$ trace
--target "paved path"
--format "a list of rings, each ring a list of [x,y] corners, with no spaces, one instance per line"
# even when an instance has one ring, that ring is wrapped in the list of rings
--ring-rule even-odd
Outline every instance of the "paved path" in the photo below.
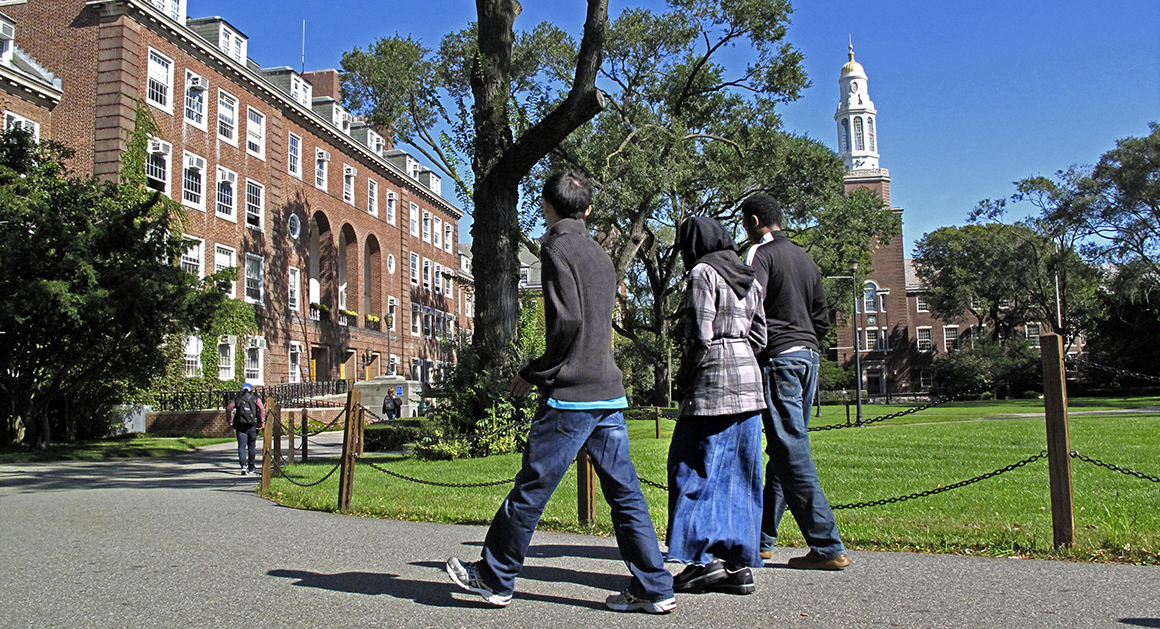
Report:
[[[442,569],[446,556],[477,557],[485,528],[371,519],[289,509],[255,496],[256,478],[237,476],[230,443],[168,458],[0,466],[0,627],[234,627],[249,624],[266,628],[425,627],[747,627],[855,628],[872,627],[946,627],[1013,628],[1160,627],[1160,568],[900,553],[853,552],[854,566],[838,574],[787,570],[783,563],[801,550],[777,550],[772,566],[756,572],[758,593],[744,597],[723,595],[679,596],[677,611],[663,617],[605,611],[603,598],[623,586],[627,574],[611,539],[537,532],[513,602],[507,609],[494,609],[450,584]]]

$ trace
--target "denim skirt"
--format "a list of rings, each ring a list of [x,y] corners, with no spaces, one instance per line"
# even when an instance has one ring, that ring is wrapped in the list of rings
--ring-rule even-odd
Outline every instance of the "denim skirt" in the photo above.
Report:
[[[702,564],[719,559],[731,566],[762,567],[759,549],[762,515],[762,494],[761,411],[733,415],[704,417],[686,416],[678,419],[672,438],[668,459],[669,515],[667,559],[674,562]]]

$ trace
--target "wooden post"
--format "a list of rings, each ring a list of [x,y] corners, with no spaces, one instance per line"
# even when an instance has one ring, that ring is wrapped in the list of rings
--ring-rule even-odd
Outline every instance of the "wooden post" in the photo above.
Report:
[[[288,439],[288,451],[287,464],[292,466],[295,462],[295,434],[296,432],[293,420],[288,410],[286,423]]]
[[[358,441],[357,452],[360,457],[364,454],[365,425],[366,423],[366,411],[364,407],[360,405],[358,408],[358,422],[357,427]]]
[[[591,524],[595,518],[595,489],[596,481],[594,468],[586,451],[582,448],[578,453],[576,459],[578,485],[577,489],[578,509],[578,519],[581,524]]]
[[[263,429],[263,445],[262,468],[262,476],[260,486],[263,491],[269,491],[271,479],[273,429],[276,422],[275,418],[280,411],[277,401],[273,398],[267,398],[265,405],[266,407],[266,420]]]
[[[361,394],[351,388],[348,392],[346,407],[346,420],[344,424],[344,434],[340,466],[338,506],[339,511],[347,511],[350,506],[353,487],[353,476],[355,463],[357,439],[358,438],[356,408],[361,399]]]
[[[303,408],[302,413],[301,425],[302,443],[302,462],[305,463],[308,461],[308,408]]]
[[[1056,548],[1075,544],[1075,524],[1067,409],[1066,378],[1063,356],[1062,338],[1052,333],[1040,336],[1041,356],[1044,385],[1044,395],[1051,503],[1054,539]]]
[[[662,436],[661,413],[661,408],[659,406],[655,407],[654,406],[656,415],[655,420],[656,427],[655,430],[656,438],[660,440]]]
[[[267,419],[269,423],[273,423],[273,436],[272,436],[274,455],[280,466],[282,462],[282,427],[280,421],[269,421],[274,407],[277,403],[274,398],[267,398],[266,402],[267,414]],[[279,419],[279,415],[273,414],[275,420]]]

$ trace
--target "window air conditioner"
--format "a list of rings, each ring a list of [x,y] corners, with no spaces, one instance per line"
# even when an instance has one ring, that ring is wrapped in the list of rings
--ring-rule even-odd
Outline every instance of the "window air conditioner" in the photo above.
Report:
[[[170,154],[171,147],[168,143],[155,139],[150,139],[148,145],[148,152],[151,154],[164,154],[166,155]]]
[[[12,24],[0,22],[0,40],[14,40],[14,27]]]
[[[218,345],[228,345],[232,346],[236,345],[238,340],[236,335],[221,335],[218,339]]]
[[[267,344],[265,337],[251,337],[249,340],[249,348],[254,349],[267,349]]]
[[[198,76],[191,76],[187,83],[188,90],[201,91],[208,89],[208,81],[206,78]]]
[[[322,161],[329,162],[331,158],[330,154],[327,150],[318,149],[316,152],[316,156],[318,160]]]
[[[347,164],[344,168],[344,175],[349,176],[357,176],[357,170]]]
[[[218,174],[218,180],[226,182],[234,186],[237,182],[237,174],[233,172],[222,169],[219,169]]]
[[[200,171],[204,171],[206,163],[204,158],[193,155],[186,155],[185,166],[188,169],[192,169]]]

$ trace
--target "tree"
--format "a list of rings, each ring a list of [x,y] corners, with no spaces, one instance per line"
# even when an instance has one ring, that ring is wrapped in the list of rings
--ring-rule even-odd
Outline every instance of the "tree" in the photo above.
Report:
[[[210,320],[224,297],[212,276],[206,284],[176,264],[191,243],[182,236],[180,206],[144,186],[145,133],[138,133],[126,160],[127,182],[111,183],[71,176],[64,166],[72,151],[55,142],[34,143],[27,134],[14,129],[0,136],[0,290],[5,296],[0,305],[0,397],[4,398],[5,442],[11,443],[20,424],[27,430],[26,439],[36,447],[47,448],[55,431],[64,430],[66,437],[103,436],[111,408],[134,390],[144,388],[166,366],[166,339]]]
[[[1104,154],[1092,171],[1090,181],[1084,181],[1085,187],[1097,196],[1089,211],[1080,218],[1086,219],[1091,234],[1103,239],[1102,253],[1111,261],[1120,262],[1139,259],[1152,267],[1153,272],[1160,272],[1160,125],[1154,122],[1149,125],[1152,133],[1142,138],[1126,138],[1118,141],[1116,148]]]
[[[1020,398],[1025,392],[1042,387],[1041,362],[1037,351],[1027,341],[1020,339],[1008,340],[1001,343],[989,338],[983,338],[972,346],[938,356],[934,362],[934,389],[937,393],[945,395],[976,394],[988,392],[999,398]]]
[[[567,86],[562,100],[531,79],[545,71],[552,46],[564,36],[559,30],[544,24],[518,47],[513,25],[522,7],[514,0],[478,0],[474,38],[461,33],[445,37],[438,61],[430,59],[429,52],[410,39],[397,37],[380,40],[369,54],[356,49],[344,55],[344,98],[351,109],[369,114],[371,123],[382,128],[393,128],[403,141],[420,147],[453,180],[473,215],[473,255],[489,264],[476,266],[476,308],[474,343],[483,370],[506,375],[512,369],[511,346],[516,337],[519,308],[518,287],[518,247],[525,239],[518,220],[519,184],[552,148],[603,109],[603,97],[595,84],[604,46],[607,0],[589,0],[579,51],[570,64],[574,70],[571,77],[552,77],[555,85]],[[534,123],[528,118],[529,108],[519,100],[521,95],[534,100],[542,114]],[[459,116],[453,119],[437,96],[442,89]],[[437,134],[432,126],[440,119],[451,125],[452,133]],[[470,159],[470,175],[459,166]]]

